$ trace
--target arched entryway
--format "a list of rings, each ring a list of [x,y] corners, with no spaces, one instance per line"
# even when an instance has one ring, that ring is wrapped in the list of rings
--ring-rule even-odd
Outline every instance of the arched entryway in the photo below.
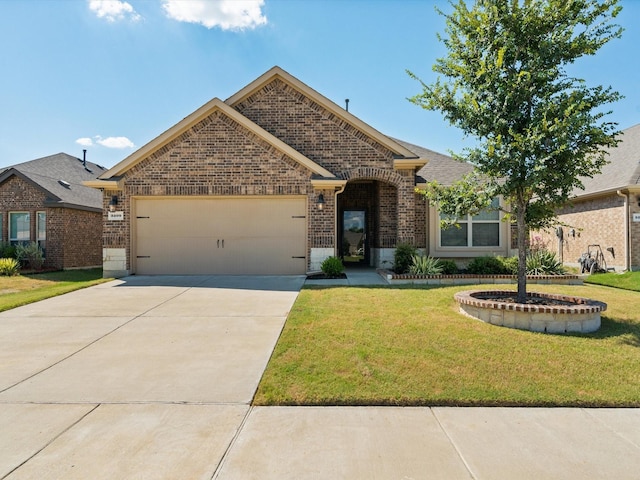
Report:
[[[398,225],[398,198],[397,187],[390,183],[378,180],[368,179],[354,179],[348,181],[343,192],[337,196],[337,244],[339,255],[346,266],[380,266],[381,261],[381,253],[385,249],[394,248],[396,244]]]

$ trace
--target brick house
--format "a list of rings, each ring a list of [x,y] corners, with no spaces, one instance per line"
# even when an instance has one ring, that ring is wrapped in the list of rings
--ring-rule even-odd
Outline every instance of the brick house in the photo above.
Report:
[[[600,245],[608,267],[617,270],[640,270],[640,124],[625,130],[617,147],[608,150],[608,164],[604,166],[600,174],[583,180],[584,189],[575,191],[575,195],[570,204],[559,211],[559,220],[567,226],[555,231],[540,232],[541,241],[547,244],[567,265],[578,266],[578,260],[583,252],[587,251],[589,245]]]
[[[84,186],[82,182],[93,179],[106,169],[64,153],[60,153],[7,167],[0,174],[0,219],[1,241],[13,244],[37,241],[45,253],[45,268],[62,269],[101,266],[102,227],[102,195],[94,189]]]
[[[485,254],[507,254],[510,246],[509,230],[498,218],[468,218],[456,232],[439,232],[438,215],[415,190],[417,184],[459,169],[459,164],[449,157],[387,137],[276,66],[224,101],[215,98],[97,178],[84,184],[103,191],[102,207],[107,211],[103,229],[103,262],[105,277],[132,274],[300,274],[318,270],[323,259],[338,254],[348,265],[391,266],[396,245],[405,241],[438,256],[460,258]]]

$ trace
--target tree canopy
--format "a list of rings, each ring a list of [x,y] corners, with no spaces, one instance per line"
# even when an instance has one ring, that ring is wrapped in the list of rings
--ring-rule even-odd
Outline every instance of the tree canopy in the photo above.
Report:
[[[600,172],[607,160],[604,148],[617,145],[617,124],[607,120],[607,105],[620,99],[621,95],[610,87],[590,86],[582,79],[569,76],[567,67],[583,56],[595,55],[601,47],[622,34],[622,29],[612,22],[621,10],[617,0],[478,0],[471,6],[459,0],[448,15],[438,10],[446,19],[446,36],[437,36],[447,48],[447,55],[436,60],[433,70],[441,76],[430,86],[408,71],[411,76],[421,83],[423,91],[409,100],[425,109],[440,111],[450,123],[478,141],[477,146],[454,155],[458,159],[475,165],[476,173],[467,183],[468,192],[481,190],[485,196],[453,194],[433,183],[425,194],[446,214],[459,214],[462,209],[482,208],[481,198],[488,198],[494,194],[502,195],[510,207],[510,213],[517,222],[519,255],[518,284],[519,300],[524,300],[526,287],[525,262],[528,228],[542,228],[552,224],[557,208],[567,203],[574,189],[583,187],[580,177],[590,177]],[[480,177],[485,181],[480,189],[477,182]]]

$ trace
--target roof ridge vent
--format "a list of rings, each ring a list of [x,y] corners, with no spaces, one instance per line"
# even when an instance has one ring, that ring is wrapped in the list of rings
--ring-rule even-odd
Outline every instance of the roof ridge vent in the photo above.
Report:
[[[71,185],[70,183],[63,180],[58,180],[58,183],[64,187],[68,189],[72,186]]]

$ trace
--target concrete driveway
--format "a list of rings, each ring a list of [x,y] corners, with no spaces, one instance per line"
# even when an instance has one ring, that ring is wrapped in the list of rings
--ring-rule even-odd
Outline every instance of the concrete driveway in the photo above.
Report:
[[[250,402],[291,307],[305,277],[138,277],[134,276],[0,313],[0,478],[67,479],[165,478],[210,479],[248,412]]]
[[[640,409],[312,407],[250,407],[250,403],[266,364],[304,279],[300,277],[130,277],[0,314],[0,480],[93,479],[239,480],[328,479],[418,479],[533,480],[638,479],[640,470]]]

